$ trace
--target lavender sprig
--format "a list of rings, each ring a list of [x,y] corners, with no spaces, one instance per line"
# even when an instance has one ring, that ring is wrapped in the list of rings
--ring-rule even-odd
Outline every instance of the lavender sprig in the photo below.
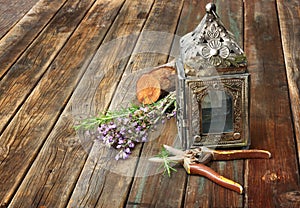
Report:
[[[101,140],[106,146],[118,149],[119,151],[115,158],[116,160],[120,159],[126,159],[131,153],[137,143],[148,141],[148,136],[149,130],[153,130],[155,125],[161,120],[162,122],[176,115],[176,106],[175,108],[176,99],[175,92],[170,92],[167,96],[152,104],[140,106],[133,105],[128,108],[115,111],[110,111],[103,113],[96,117],[89,118],[85,120],[80,124],[74,127],[76,130],[83,129],[85,130],[96,129],[95,135],[97,139]]]

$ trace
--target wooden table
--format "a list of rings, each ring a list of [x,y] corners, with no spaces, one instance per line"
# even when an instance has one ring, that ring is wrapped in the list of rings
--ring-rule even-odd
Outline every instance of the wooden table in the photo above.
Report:
[[[177,171],[170,178],[159,174],[153,174],[153,167],[143,160],[158,153],[162,144],[172,144],[176,134],[176,120],[169,120],[161,131],[159,137],[148,143],[136,147],[129,160],[116,162],[113,158],[115,153],[89,137],[75,132],[73,126],[81,119],[132,101],[136,75],[143,70],[169,62],[178,55],[178,38],[194,29],[204,15],[207,0],[50,0],[9,0],[0,3],[0,147],[0,207],[38,207],[42,208],[71,207],[237,207],[300,207],[299,170],[300,126],[300,55],[300,2],[296,0],[255,0],[215,1],[219,15],[229,30],[233,32],[246,52],[249,64],[248,69],[251,74],[251,112],[250,116],[251,148],[268,149],[272,154],[272,160],[244,160],[224,162],[215,162],[208,165],[221,174],[242,184],[246,191],[241,195],[221,187],[202,177],[187,175],[183,168],[177,167]]]

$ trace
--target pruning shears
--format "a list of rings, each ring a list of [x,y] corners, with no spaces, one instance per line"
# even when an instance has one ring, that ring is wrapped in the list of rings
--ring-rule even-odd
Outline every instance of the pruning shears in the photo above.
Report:
[[[208,163],[211,161],[224,160],[247,159],[267,159],[271,158],[271,153],[265,150],[255,150],[257,149],[249,150],[216,150],[208,148],[203,146],[198,148],[190,149],[183,151],[164,144],[164,148],[169,152],[171,156],[167,157],[167,160],[182,164],[188,174],[193,174],[207,177],[209,179],[217,184],[229,189],[237,192],[241,194],[243,193],[243,188],[240,184],[235,182],[232,180],[222,176],[206,165]],[[150,161],[157,162],[162,162],[165,160],[158,157],[154,157],[149,159]]]

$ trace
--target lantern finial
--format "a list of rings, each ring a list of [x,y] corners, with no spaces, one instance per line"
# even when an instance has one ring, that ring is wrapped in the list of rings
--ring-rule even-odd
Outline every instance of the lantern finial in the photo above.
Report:
[[[216,12],[216,5],[213,3],[208,3],[205,8],[206,8],[206,12],[209,13]]]

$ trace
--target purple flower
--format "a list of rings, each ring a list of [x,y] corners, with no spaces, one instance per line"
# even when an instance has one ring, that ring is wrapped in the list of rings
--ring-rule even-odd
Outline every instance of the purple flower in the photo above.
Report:
[[[107,137],[109,142],[113,142],[113,136],[109,136]]]
[[[106,139],[104,143],[106,143],[104,144],[109,147],[113,144],[108,140],[110,139]]]
[[[119,160],[120,159],[120,155],[118,153],[115,157],[115,160]]]
[[[137,126],[135,130],[137,131],[135,132],[140,132],[142,128],[141,126]]]
[[[126,128],[125,127],[121,127],[120,132],[121,135],[125,135]]]
[[[104,135],[105,137],[107,135],[110,129],[109,128],[106,124],[102,124],[98,129],[98,131],[99,133]]]
[[[130,148],[134,148],[135,144],[134,146],[134,143],[130,142],[129,144],[128,142],[128,145]]]
[[[126,159],[130,156],[128,154],[124,153],[123,152],[122,158],[124,159]]]
[[[146,123],[143,122],[141,126],[143,127],[141,128],[146,128],[147,127]]]
[[[116,161],[117,160],[121,159],[119,158],[123,159],[127,159],[128,158],[128,154],[122,150],[115,156]]]
[[[142,138],[142,142],[146,142],[147,140],[147,136],[143,136]]]
[[[111,122],[109,126],[107,127],[110,129],[115,129],[117,127],[115,123]]]
[[[100,127],[97,128],[99,129],[97,129],[99,133],[103,133],[103,132],[105,129],[105,127],[103,123]]]
[[[125,151],[125,153],[130,154],[131,152],[130,148],[126,148]]]
[[[149,107],[141,107],[140,109],[145,113],[149,112],[150,108],[149,110]]]
[[[139,124],[137,122],[133,122],[132,125],[132,127],[135,127]]]

